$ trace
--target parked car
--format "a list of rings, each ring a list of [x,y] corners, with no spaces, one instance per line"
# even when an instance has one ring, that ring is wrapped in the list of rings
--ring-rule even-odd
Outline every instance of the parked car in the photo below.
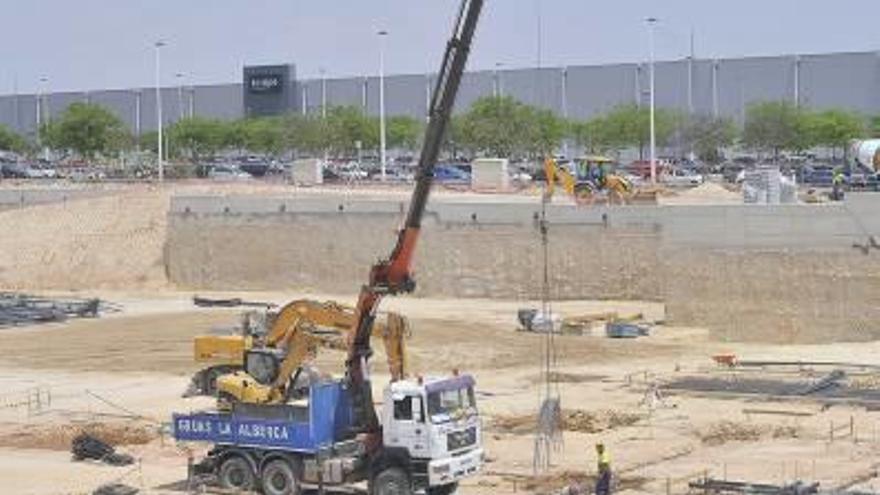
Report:
[[[471,175],[468,173],[453,165],[447,164],[443,164],[435,166],[434,175],[435,181],[439,183],[454,184],[469,184],[471,181]]]
[[[322,172],[323,183],[334,183],[341,182],[341,177],[335,172],[327,167],[323,167]]]
[[[27,164],[19,162],[9,162],[0,164],[0,175],[4,178],[30,178],[30,168]]]
[[[58,177],[58,173],[56,169],[48,165],[42,164],[37,164],[31,166],[26,169],[26,171],[28,178],[43,179],[53,179]]]
[[[240,180],[253,178],[251,175],[234,165],[224,164],[226,165],[216,165],[212,166],[208,173],[208,177],[215,180]]]
[[[810,165],[800,168],[798,176],[798,182],[807,185],[818,187],[832,187],[834,171],[833,167],[824,165]]]
[[[238,169],[245,172],[254,177],[262,177],[269,173],[272,165],[268,162],[251,161],[247,161],[238,165]]]
[[[358,181],[367,179],[369,176],[368,172],[361,167],[357,162],[348,162],[338,167],[337,172],[342,179],[349,181]],[[386,174],[387,176],[387,169]]]
[[[704,176],[693,170],[684,168],[673,168],[668,170],[662,177],[662,182],[669,186],[678,187],[688,187],[701,185],[704,181]]]

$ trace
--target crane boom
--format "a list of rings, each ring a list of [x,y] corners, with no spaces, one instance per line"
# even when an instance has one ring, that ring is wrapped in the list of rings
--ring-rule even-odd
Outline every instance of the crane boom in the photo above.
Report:
[[[369,379],[367,375],[367,361],[371,355],[370,340],[370,329],[383,295],[412,292],[416,286],[411,273],[412,261],[420,230],[421,224],[433,179],[434,171],[472,43],[475,30],[484,0],[462,0],[452,36],[447,45],[432,97],[429,109],[429,118],[415,178],[415,186],[406,218],[390,256],[371,267],[368,284],[362,287],[356,308],[357,316],[346,362],[347,376],[351,390],[354,429],[359,432],[372,433],[379,431],[379,424],[373,405]]]

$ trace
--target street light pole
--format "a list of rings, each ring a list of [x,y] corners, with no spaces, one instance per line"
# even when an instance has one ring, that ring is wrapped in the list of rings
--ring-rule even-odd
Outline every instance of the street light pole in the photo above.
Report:
[[[499,62],[495,63],[494,78],[493,95],[495,98],[499,98],[503,96],[503,91],[501,83],[501,76],[499,70],[504,64]]]
[[[650,75],[649,77],[650,91],[650,165],[651,183],[655,185],[657,180],[656,161],[656,140],[655,117],[655,83],[654,50],[654,28],[658,19],[650,16],[646,21],[648,25],[649,37],[649,65]]]
[[[162,107],[160,81],[160,52],[162,47],[167,44],[160,40],[154,43],[155,49],[155,80],[156,102],[157,126],[157,135],[158,179],[160,183],[164,181],[163,143],[163,130]]]
[[[183,81],[184,73],[176,73],[175,78],[178,84],[177,90],[178,94],[178,100],[179,120],[183,120],[185,117],[184,103],[183,92]]]
[[[321,106],[322,118],[326,119],[326,107],[327,103],[326,94],[326,71],[324,68],[320,68],[319,70],[321,77]]]
[[[37,121],[37,133],[38,141],[41,141],[39,137],[41,124],[45,123],[48,124],[50,117],[50,110],[47,111],[48,103],[48,78],[44,76],[39,78],[39,95],[37,109],[38,110]],[[48,146],[43,146],[43,151],[44,159],[49,160],[49,150]]]
[[[141,124],[141,116],[142,94],[141,90],[135,90],[135,106],[134,129],[136,140],[136,151],[140,152]]]
[[[382,182],[386,182],[386,133],[385,110],[385,94],[384,71],[384,60],[385,42],[388,32],[383,29],[377,32],[380,38],[380,54],[379,77],[379,97],[380,129],[380,155],[381,177]]]

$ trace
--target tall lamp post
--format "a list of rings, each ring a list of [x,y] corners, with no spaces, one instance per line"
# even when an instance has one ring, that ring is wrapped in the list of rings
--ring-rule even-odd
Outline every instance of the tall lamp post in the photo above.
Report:
[[[499,98],[503,96],[503,91],[501,81],[501,76],[499,70],[504,64],[497,61],[494,66],[494,76],[493,95],[495,98]]]
[[[175,78],[177,82],[178,104],[179,115],[178,119],[182,121],[185,117],[184,103],[183,90],[183,83],[184,73],[176,73]]]
[[[654,29],[658,19],[654,17],[650,17],[646,19],[648,27],[649,41],[649,66],[650,76],[649,74],[650,94],[650,167],[651,183],[655,185],[657,181],[656,158],[656,140],[655,117],[655,78],[654,55]]]
[[[155,80],[156,102],[157,126],[157,141],[158,159],[157,163],[158,167],[158,178],[159,182],[164,182],[163,143],[163,130],[162,107],[160,80],[160,56],[161,48],[167,44],[160,40],[154,43],[155,51]]]
[[[376,32],[380,38],[380,52],[379,75],[379,102],[380,124],[380,156],[381,178],[382,183],[386,181],[386,133],[385,110],[385,90],[384,75],[385,39],[388,35],[388,31],[383,30]]]
[[[37,140],[41,143],[40,133],[42,124],[48,124],[51,112],[51,109],[48,109],[48,78],[44,76],[39,78],[39,95],[37,101],[37,119],[36,123],[37,131]],[[44,159],[48,161],[49,157],[49,150],[48,146],[43,146],[43,153]]]
[[[326,71],[323,67],[319,69],[319,71],[321,78],[321,106],[322,118],[326,118],[327,103],[326,84]]]

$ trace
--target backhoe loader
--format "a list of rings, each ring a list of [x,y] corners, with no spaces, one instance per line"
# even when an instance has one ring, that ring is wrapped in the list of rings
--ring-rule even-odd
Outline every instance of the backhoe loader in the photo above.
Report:
[[[550,198],[554,194],[557,181],[561,184],[564,190],[579,204],[592,204],[598,195],[604,193],[610,205],[616,200],[619,204],[626,204],[634,194],[632,184],[624,177],[606,172],[604,168],[612,160],[602,157],[587,157],[580,160],[585,166],[586,170],[584,174],[585,178],[581,179],[574,173],[550,157],[545,160],[544,167],[547,185],[545,194]]]
[[[351,332],[355,319],[354,309],[331,301],[322,302],[306,299],[298,299],[287,304],[277,311],[245,312],[237,335],[201,335],[194,338],[194,360],[209,366],[194,374],[184,397],[200,395],[215,396],[217,392],[216,382],[218,377],[235,373],[245,368],[245,359],[249,352],[261,349],[266,353],[278,354],[290,350],[289,346],[301,343],[307,346],[305,357],[311,355],[320,347],[342,350],[347,350],[347,335]],[[382,338],[391,359],[395,362],[394,369],[403,370],[404,337],[409,334],[409,321],[398,313],[387,313],[386,318],[375,323],[371,332],[374,338]]]

